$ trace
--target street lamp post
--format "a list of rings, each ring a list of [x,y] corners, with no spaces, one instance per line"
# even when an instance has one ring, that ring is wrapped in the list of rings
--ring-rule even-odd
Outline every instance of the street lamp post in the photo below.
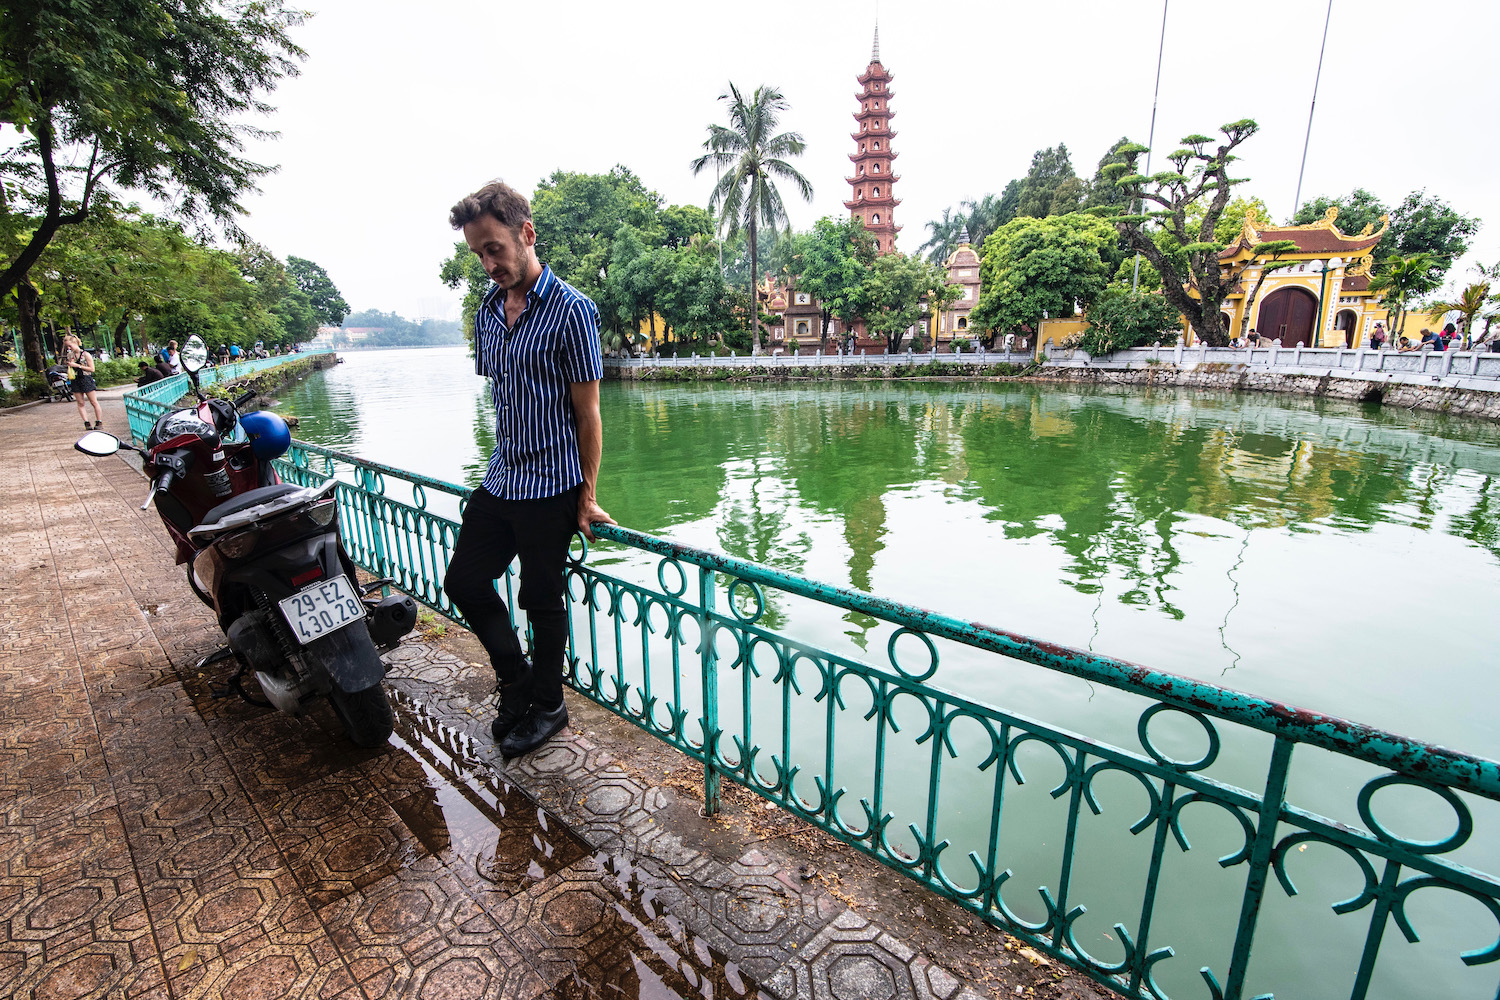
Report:
[[[1326,261],[1321,272],[1320,287],[1318,298],[1318,312],[1316,320],[1313,348],[1321,346],[1321,331],[1325,309],[1325,299],[1328,274],[1343,266],[1343,261],[1336,256]]]

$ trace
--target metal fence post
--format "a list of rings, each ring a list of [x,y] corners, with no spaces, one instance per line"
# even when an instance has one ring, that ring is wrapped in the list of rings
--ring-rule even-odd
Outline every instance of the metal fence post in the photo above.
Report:
[[[721,778],[715,763],[720,731],[718,714],[717,679],[717,658],[713,640],[712,614],[716,601],[715,572],[707,567],[700,567],[699,574],[700,641],[704,742],[704,815],[716,815],[720,808],[720,790]]]
[[[1223,993],[1225,1000],[1240,1000],[1242,994],[1260,907],[1269,878],[1271,856],[1276,840],[1276,830],[1284,804],[1292,753],[1295,743],[1279,737],[1275,743],[1249,860],[1249,866],[1237,933]]]

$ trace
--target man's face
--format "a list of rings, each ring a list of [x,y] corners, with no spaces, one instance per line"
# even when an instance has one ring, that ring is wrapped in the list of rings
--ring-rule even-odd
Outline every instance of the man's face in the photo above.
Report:
[[[526,284],[531,256],[530,249],[535,244],[535,231],[530,221],[524,222],[519,232],[512,230],[497,219],[487,215],[464,225],[463,230],[468,247],[478,256],[485,271],[496,284],[507,291]]]

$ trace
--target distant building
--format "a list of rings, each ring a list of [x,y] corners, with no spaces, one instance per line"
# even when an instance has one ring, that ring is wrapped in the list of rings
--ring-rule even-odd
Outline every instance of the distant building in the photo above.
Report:
[[[977,304],[981,285],[979,256],[970,243],[970,237],[965,225],[961,230],[956,247],[944,263],[948,276],[948,282],[962,288],[964,293],[951,307],[932,318],[932,334],[934,342],[940,345],[958,338],[974,340],[975,336],[969,329],[969,314]]]

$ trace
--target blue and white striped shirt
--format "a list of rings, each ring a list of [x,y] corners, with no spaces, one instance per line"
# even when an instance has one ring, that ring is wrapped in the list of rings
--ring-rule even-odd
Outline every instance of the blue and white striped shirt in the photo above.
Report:
[[[497,443],[481,485],[497,498],[513,500],[539,499],[560,494],[583,481],[569,383],[596,381],[603,376],[598,309],[588,297],[554,275],[546,266],[526,297],[526,306],[512,329],[505,321],[505,291],[493,285],[480,305],[475,322],[476,373],[491,378]]]

